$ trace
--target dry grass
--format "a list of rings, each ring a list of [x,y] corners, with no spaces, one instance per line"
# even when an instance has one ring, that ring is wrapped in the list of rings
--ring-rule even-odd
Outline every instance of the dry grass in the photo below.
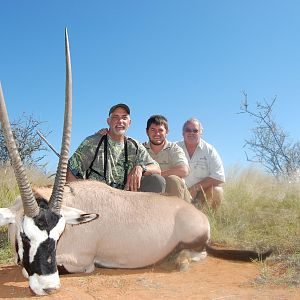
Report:
[[[250,169],[242,170],[238,168],[231,168],[227,175],[227,181],[225,189],[225,200],[220,209],[217,213],[208,212],[212,227],[212,239],[217,242],[229,244],[240,248],[251,249],[262,251],[273,248],[273,255],[267,260],[268,264],[263,266],[262,271],[262,278],[261,282],[275,282],[279,284],[300,285],[300,186],[296,183],[287,183],[279,182],[272,177],[265,174],[255,169]]]
[[[10,206],[19,194],[19,190],[15,178],[14,173],[10,165],[6,164],[4,165],[0,165],[0,207],[6,207]],[[0,263],[4,263],[11,262],[12,257],[12,253],[10,248],[10,244],[7,237],[7,226],[2,226],[4,227],[0,227]],[[52,179],[49,179],[47,175],[40,170],[36,168],[27,168],[26,173],[28,177],[30,182],[35,186],[44,186],[48,185],[52,183]]]

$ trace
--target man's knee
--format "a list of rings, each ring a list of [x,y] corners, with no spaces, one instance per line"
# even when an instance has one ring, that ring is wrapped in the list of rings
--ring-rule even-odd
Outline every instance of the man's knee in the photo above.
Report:
[[[166,193],[170,195],[172,195],[176,190],[176,192],[182,189],[183,187],[183,183],[181,179],[178,176],[174,175],[170,175],[165,178],[166,182]]]
[[[141,180],[141,185],[139,191],[144,192],[164,193],[166,188],[166,182],[164,178],[160,175],[156,174],[154,174],[147,176],[143,176]]]
[[[200,206],[206,205],[210,206],[214,209],[216,209],[220,206],[222,201],[223,201],[224,195],[223,187],[219,186],[212,186],[204,190],[198,192],[195,200],[193,201],[197,204],[199,200],[200,202]]]
[[[212,188],[212,192],[211,203],[213,207],[214,208],[218,208],[221,204],[222,200],[223,202],[224,194],[223,187],[219,186],[215,186]]]
[[[189,192],[183,180],[179,177],[175,175],[171,175],[167,177],[166,178],[166,194],[172,196],[176,196],[188,202],[192,201],[191,200],[191,197]]]

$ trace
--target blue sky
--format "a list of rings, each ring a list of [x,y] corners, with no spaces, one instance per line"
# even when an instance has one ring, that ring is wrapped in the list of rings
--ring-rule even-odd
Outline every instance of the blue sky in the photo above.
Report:
[[[11,120],[18,118],[23,112],[45,122],[41,129],[52,132],[47,138],[56,148],[60,148],[64,103],[65,68],[64,55],[64,27],[68,28],[70,42],[73,74],[73,123],[71,155],[85,137],[106,126],[106,119],[109,108],[116,103],[123,102],[129,105],[132,111],[132,124],[127,134],[141,141],[146,141],[145,129],[146,121],[151,114],[163,114],[168,118],[170,127],[169,141],[180,140],[183,122],[190,117],[196,117],[202,121],[205,130],[203,138],[214,145],[222,157],[226,169],[235,164],[247,165],[243,147],[245,139],[249,138],[254,124],[250,116],[238,114],[243,97],[242,90],[247,92],[250,109],[255,107],[257,101],[269,101],[277,96],[274,111],[274,118],[295,142],[300,139],[299,123],[300,73],[300,1],[256,0],[249,1],[235,0],[204,1],[200,0],[152,0],[66,1],[62,0],[42,1],[0,0],[0,79]],[[55,171],[57,159],[50,151],[47,156],[48,168]]]

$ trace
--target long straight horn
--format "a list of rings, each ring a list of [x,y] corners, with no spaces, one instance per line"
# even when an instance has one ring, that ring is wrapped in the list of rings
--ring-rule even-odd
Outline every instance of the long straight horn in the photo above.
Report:
[[[62,202],[64,187],[66,180],[66,175],[69,155],[69,151],[71,138],[72,116],[72,78],[71,63],[69,45],[67,29],[65,31],[65,42],[66,64],[66,87],[65,104],[64,127],[62,141],[61,152],[56,175],[53,189],[52,194],[50,198],[50,208],[59,215]]]
[[[7,112],[4,98],[2,88],[0,82],[0,117],[2,125],[3,131],[7,147],[11,162],[16,178],[24,208],[24,213],[29,217],[33,217],[39,214],[39,208],[37,203],[34,197],[29,181],[27,177],[15,142],[11,128]]]

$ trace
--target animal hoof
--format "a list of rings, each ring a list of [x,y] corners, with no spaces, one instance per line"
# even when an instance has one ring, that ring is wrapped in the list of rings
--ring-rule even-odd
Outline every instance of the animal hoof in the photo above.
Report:
[[[186,259],[184,260],[180,262],[179,262],[177,266],[180,272],[184,272],[184,271],[188,270],[189,266],[190,263],[189,263],[188,259]]]

